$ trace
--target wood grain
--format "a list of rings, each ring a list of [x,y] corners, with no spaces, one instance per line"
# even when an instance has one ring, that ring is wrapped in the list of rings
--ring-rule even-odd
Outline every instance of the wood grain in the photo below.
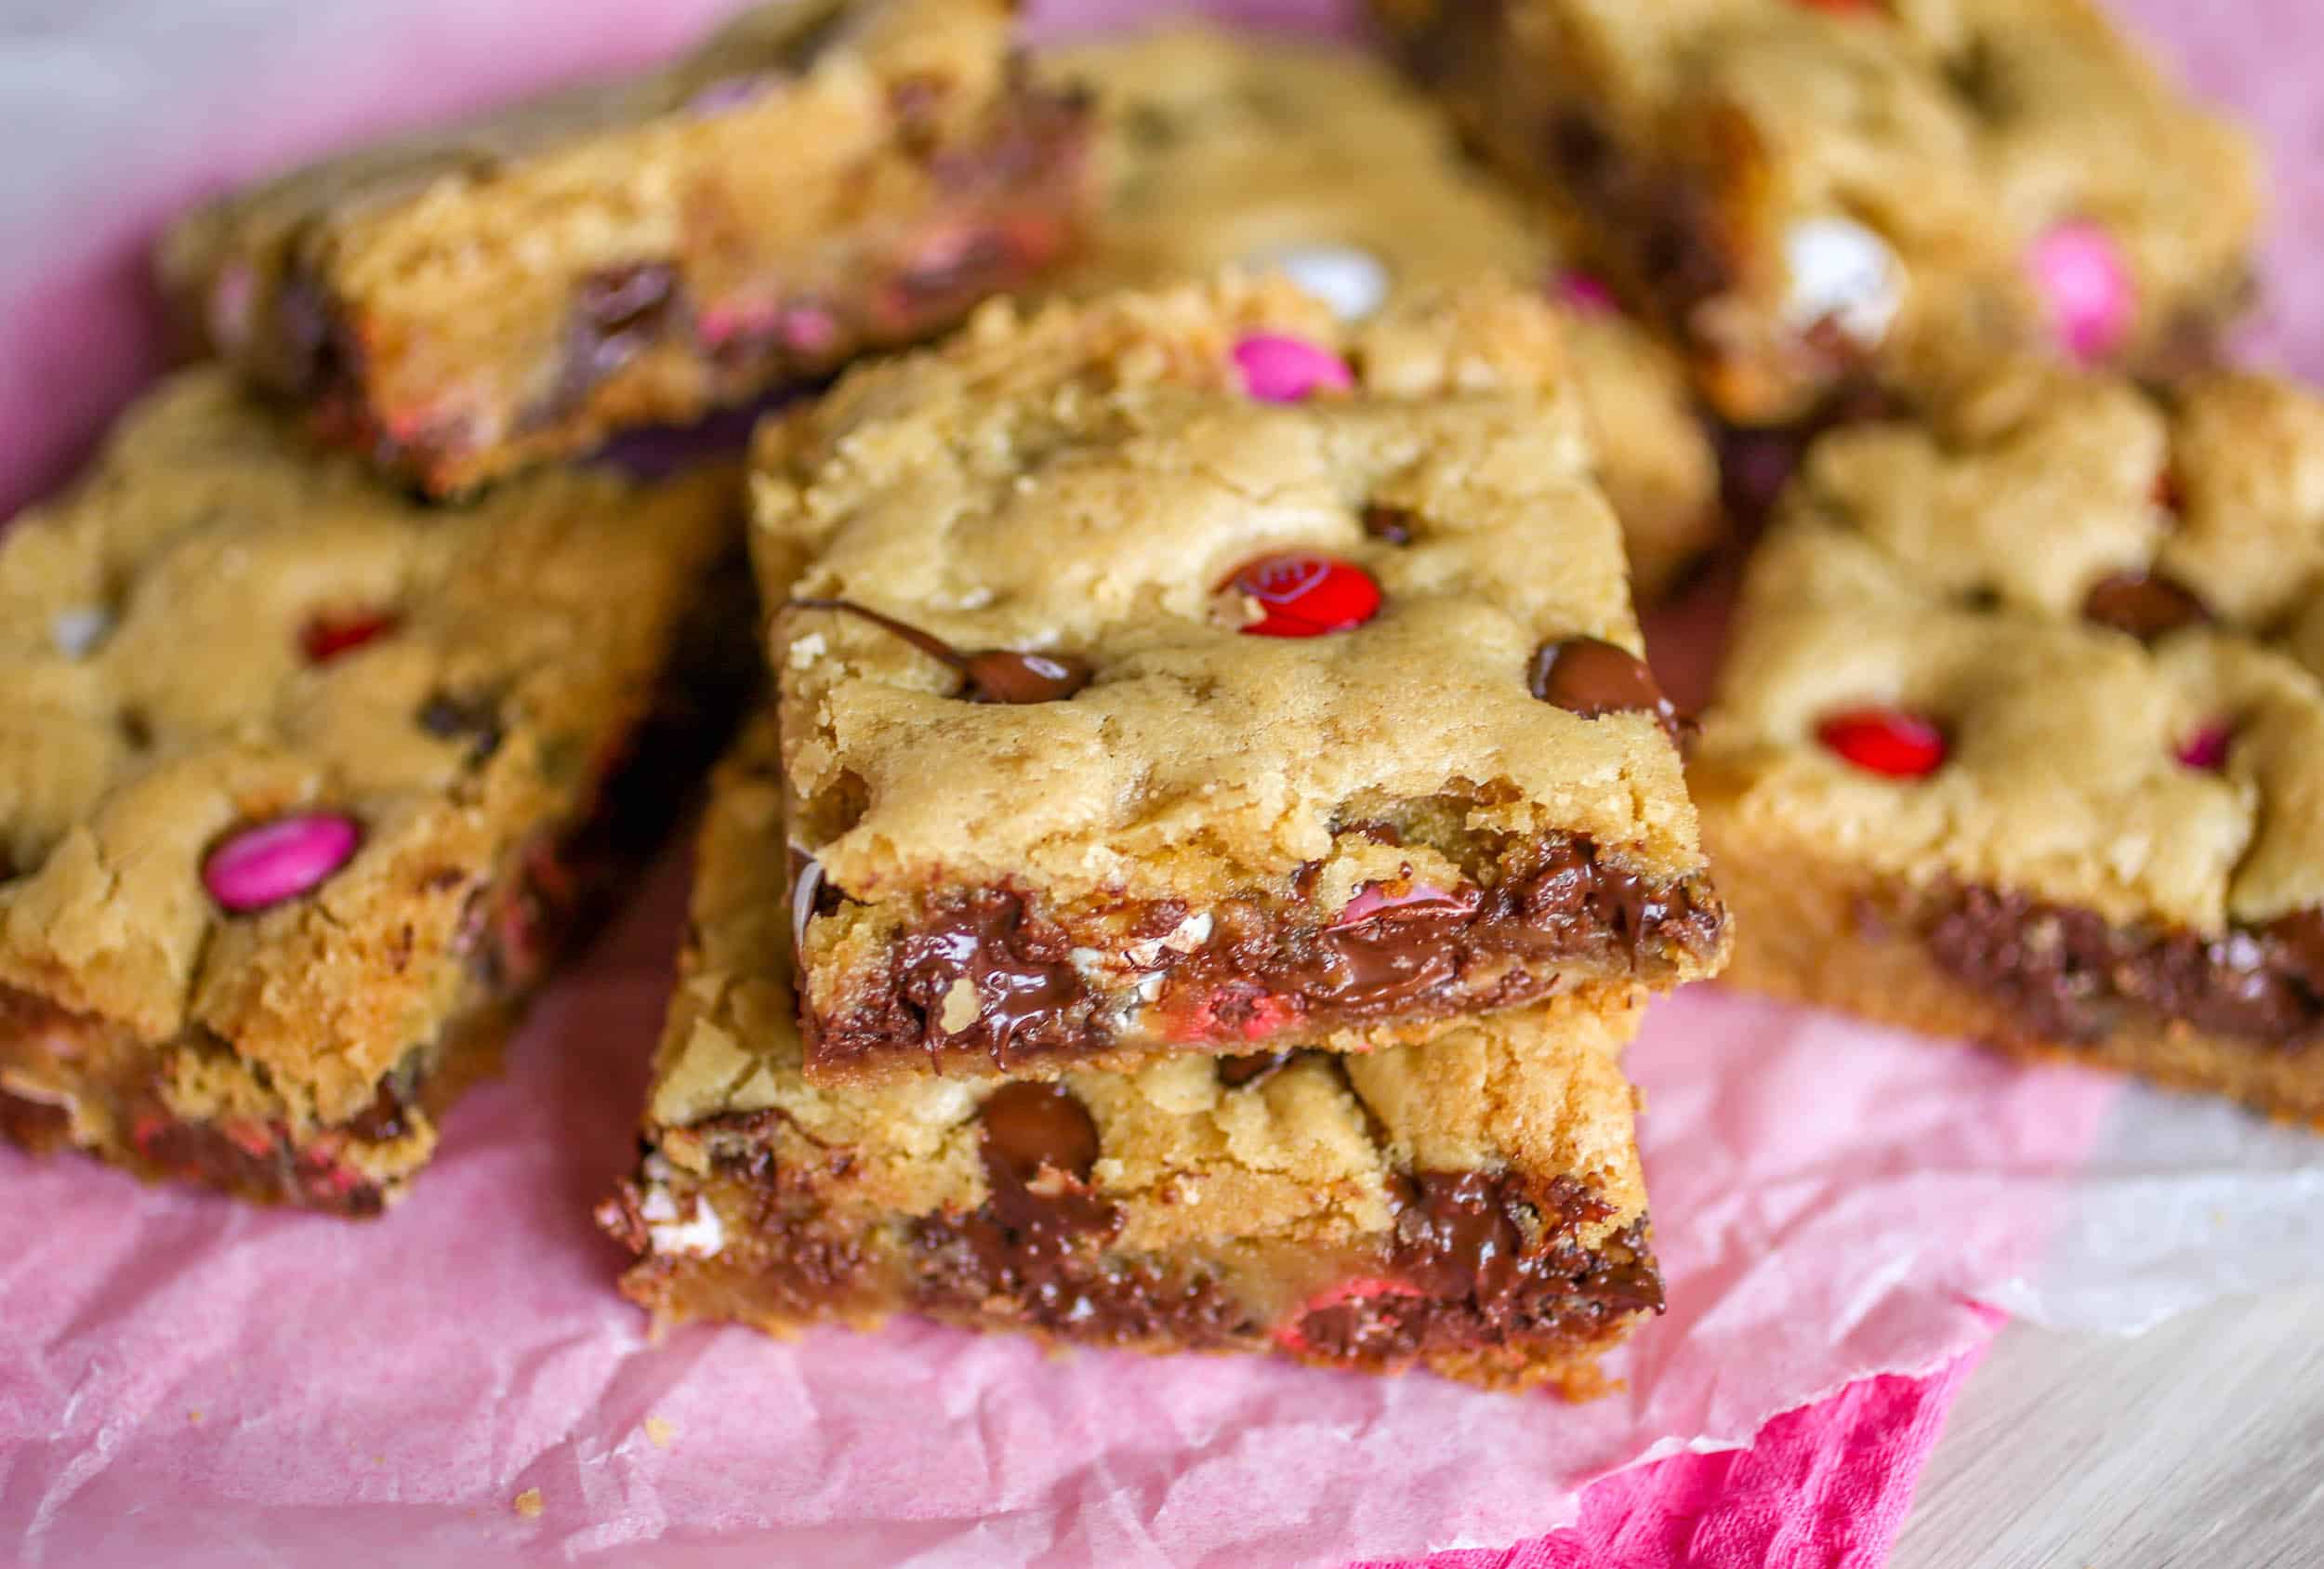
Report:
[[[2225,1303],[2177,1318],[2136,1339],[2070,1336],[2013,1325],[1966,1385],[1927,1468],[1890,1569],[2275,1569],[2324,1564],[2324,1287]]]

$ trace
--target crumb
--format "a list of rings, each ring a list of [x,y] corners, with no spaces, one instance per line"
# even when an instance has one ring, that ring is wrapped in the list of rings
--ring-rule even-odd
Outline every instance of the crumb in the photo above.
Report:
[[[205,1419],[205,1414],[200,1408],[189,1409],[188,1419],[191,1425],[200,1426]]]
[[[530,1488],[519,1494],[512,1503],[516,1513],[527,1519],[537,1519],[542,1515],[545,1507],[542,1494],[538,1488]]]
[[[650,1442],[658,1449],[669,1449],[676,1431],[670,1423],[655,1416],[648,1416],[643,1422],[643,1430]]]

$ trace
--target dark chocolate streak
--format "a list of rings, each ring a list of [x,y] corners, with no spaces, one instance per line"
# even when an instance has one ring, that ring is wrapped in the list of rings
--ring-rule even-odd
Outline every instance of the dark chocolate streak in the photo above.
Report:
[[[2122,573],[2101,579],[2089,589],[2081,610],[2086,619],[2125,633],[2143,641],[2150,641],[2174,629],[2209,621],[2211,616],[2199,599],[2186,588],[2161,574]]]
[[[1599,861],[1594,847],[1573,837],[1542,841],[1493,889],[1464,888],[1448,896],[1386,909],[1355,924],[1332,924],[1302,903],[1286,910],[1251,899],[1230,899],[1214,907],[1211,938],[1193,954],[1162,949],[1151,971],[1164,978],[1158,1005],[1166,1011],[1199,1007],[1194,1037],[1232,1041],[1269,1009],[1293,1008],[1310,1024],[1337,1025],[1403,1014],[1433,1018],[1459,1009],[1507,1007],[1548,993],[1558,982],[1557,967],[1575,959],[1644,973],[1675,950],[1704,955],[1716,947],[1723,914],[1697,884],[1656,885]],[[895,943],[886,993],[843,1013],[811,1020],[812,1050],[820,1064],[844,1063],[903,1049],[982,1051],[1002,1069],[1031,1059],[1099,1055],[1114,1044],[1099,1011],[1103,999],[1070,961],[1075,941],[1059,926],[1032,913],[1023,895],[997,887],[964,893],[937,906],[923,925]],[[961,980],[972,986],[979,1015],[968,1028],[947,1034],[943,1024],[946,1000]],[[1174,903],[1146,909],[1136,929],[1164,933],[1186,912]],[[1480,969],[1516,961],[1488,985]]]
[[[936,636],[897,619],[844,600],[798,599],[787,601],[786,608],[838,612],[854,615],[887,631],[959,673],[964,679],[960,695],[977,703],[1032,704],[1066,700],[1088,685],[1093,673],[1086,661],[1070,654],[997,650],[963,653]]]
[[[1084,1105],[1063,1086],[1019,1082],[1001,1087],[980,1108],[981,1149],[989,1197],[972,1213],[919,1220],[911,1233],[916,1304],[934,1312],[1019,1322],[1096,1344],[1255,1345],[1273,1328],[1200,1267],[1111,1252],[1122,1215],[1088,1185],[1100,1152],[1099,1134]],[[1592,1252],[1578,1241],[1581,1229],[1605,1220],[1608,1206],[1572,1177],[1530,1183],[1510,1173],[1425,1171],[1392,1179],[1393,1228],[1380,1258],[1361,1267],[1366,1274],[1385,1274],[1409,1290],[1318,1309],[1284,1326],[1303,1356],[1368,1366],[1402,1365],[1423,1354],[1555,1337],[1586,1342],[1633,1311],[1661,1311],[1661,1285],[1636,1224]]]
[[[2291,1050],[2310,1048],[2324,1035],[2324,910],[2311,910],[2212,940],[2189,932],[2117,928],[2092,911],[2051,904],[1975,886],[1954,888],[1921,925],[1922,943],[1937,965],[1955,979],[2013,1010],[2037,1037],[2071,1041],[2096,1039],[2141,1015],[2184,1022],[2202,1030]]]
[[[1570,1175],[1530,1182],[1513,1172],[1469,1170],[1408,1172],[1391,1180],[1394,1225],[1388,1276],[1418,1292],[1393,1291],[1354,1298],[1308,1312],[1292,1326],[1301,1351],[1312,1357],[1387,1366],[1407,1362],[1416,1356],[1552,1335],[1588,1341],[1631,1313],[1663,1310],[1661,1279],[1645,1246],[1644,1221],[1631,1224],[1592,1251],[1578,1241],[1582,1228],[1606,1220],[1609,1206]]]
[[[1530,689],[1536,698],[1591,719],[1610,713],[1635,711],[1651,715],[1676,745],[1683,736],[1682,721],[1676,707],[1665,695],[1645,662],[1617,645],[1591,637],[1576,637],[1544,643],[1537,653],[1530,672]]]
[[[1019,1082],[1001,1087],[980,1108],[982,1159],[989,1189],[986,1203],[965,1217],[931,1217],[915,1222],[911,1237],[916,1300],[924,1308],[988,1319],[1003,1317],[1097,1344],[1168,1343],[1186,1347],[1220,1347],[1256,1340],[1261,1326],[1208,1272],[1106,1251],[1123,1223],[1118,1208],[1089,1190],[1087,1180],[1099,1153],[1098,1133],[1085,1107],[1063,1086]]]

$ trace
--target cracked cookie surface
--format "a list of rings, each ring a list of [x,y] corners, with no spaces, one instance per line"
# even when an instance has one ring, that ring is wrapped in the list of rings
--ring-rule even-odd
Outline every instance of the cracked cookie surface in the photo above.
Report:
[[[1591,986],[1668,985],[1714,969],[1723,940],[1673,745],[1675,717],[1640,662],[1615,521],[1598,490],[1551,310],[1500,285],[1409,302],[1354,324],[1280,280],[1229,281],[1020,314],[996,306],[944,348],[851,377],[817,407],[761,429],[754,480],[757,529],[812,560],[773,631],[796,840],[819,879],[800,903],[813,1071],[853,1077],[980,1060],[1006,1068],[1301,1044],[1373,1045],[1467,1011]],[[998,702],[969,666],[997,657],[1055,661],[1063,683]]]
[[[603,471],[547,472],[458,511],[433,511],[376,483],[350,459],[311,451],[280,415],[246,402],[221,370],[178,376],[138,404],[72,493],[15,521],[0,551],[0,740],[19,757],[0,798],[0,1086],[16,1130],[86,1148],[151,1174],[202,1176],[248,1194],[343,1208],[376,1208],[425,1158],[466,1038],[536,979],[556,930],[606,856],[640,848],[716,724],[717,670],[689,664],[680,691],[666,687],[712,563],[732,547],[738,489],[730,468],[642,487]],[[654,752],[638,784],[620,767],[632,745]]]
[[[1719,531],[1715,467],[1679,367],[1642,327],[1604,306],[1587,287],[1562,284],[1549,231],[1525,202],[1466,158],[1441,120],[1379,61],[1352,49],[1182,24],[1149,34],[1092,42],[1049,54],[1040,64],[1047,76],[1093,94],[1092,165],[1100,204],[1084,252],[1052,280],[1056,288],[1078,296],[1203,277],[1223,267],[1280,268],[1351,318],[1371,314],[1395,291],[1456,286],[1493,273],[1567,297],[1565,323],[1576,384],[1592,429],[1604,485],[1622,522],[1639,597],[1655,597],[1713,545]]]

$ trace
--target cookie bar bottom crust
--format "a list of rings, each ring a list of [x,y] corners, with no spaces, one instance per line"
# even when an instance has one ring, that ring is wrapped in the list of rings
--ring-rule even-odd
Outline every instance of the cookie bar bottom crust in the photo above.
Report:
[[[767,256],[765,277],[747,293],[708,300],[688,297],[683,258],[646,259],[574,277],[554,355],[533,380],[543,389],[524,407],[482,409],[397,398],[364,345],[380,335],[358,300],[335,297],[319,278],[294,270],[278,292],[274,340],[305,348],[270,379],[310,405],[317,434],[442,495],[459,494],[526,462],[587,450],[606,435],[641,425],[689,424],[712,411],[787,387],[811,388],[862,354],[906,347],[944,332],[989,297],[1024,289],[1077,244],[1088,113],[1077,97],[1035,86],[1020,73],[974,140],[930,151],[935,197],[922,210],[874,213],[809,254]]]
[[[945,897],[904,920],[882,907],[852,907],[825,885],[803,877],[799,914],[808,930],[845,910],[867,930],[843,932],[840,943],[872,950],[871,963],[847,969],[807,1013],[809,1074],[835,1081],[938,1068],[1117,1065],[1155,1048],[1229,1051],[1314,1044],[1335,1030],[1432,1022],[1514,1006],[1595,983],[1669,985],[1713,964],[1724,943],[1724,908],[1701,878],[1656,883],[1602,860],[1587,839],[1558,836],[1503,853],[1488,888],[1465,881],[1448,891],[1412,881],[1369,882],[1335,916],[1296,883],[1293,899],[1232,899],[1199,912],[1182,900],[1132,902],[1056,917],[1043,913],[1037,897],[1004,888],[974,890]]]
[[[593,931],[615,887],[666,839],[758,684],[748,573],[730,563],[696,613],[646,715],[596,760],[598,781],[575,822],[543,831],[508,851],[496,875],[475,894],[463,930],[466,969],[459,994],[434,1039],[416,1045],[381,1081],[372,1104],[345,1125],[313,1127],[218,1041],[198,1027],[157,1048],[104,1019],[73,1015],[35,995],[0,987],[0,1135],[38,1154],[73,1146],[147,1179],[197,1181],[242,1198],[359,1217],[379,1215],[434,1151],[437,1122],[462,1091],[497,1069],[499,1050],[556,957]],[[235,1108],[204,1115],[180,1111],[173,1086],[222,1079],[236,1086]],[[246,1103],[253,1089],[273,1107],[271,1114],[252,1114]]]
[[[985,1144],[991,1197],[972,1213],[905,1217],[823,1201],[818,1173],[790,1171],[764,1146],[752,1147],[747,1118],[694,1130],[719,1141],[741,1134],[700,1179],[651,1154],[640,1177],[600,1209],[600,1224],[640,1257],[622,1286],[663,1325],[697,1319],[739,1320],[781,1334],[829,1320],[866,1326],[896,1311],[976,1328],[1030,1333],[1046,1340],[1150,1351],[1277,1351],[1312,1365],[1380,1374],[1418,1367],[1495,1390],[1550,1385],[1574,1399],[1604,1392],[1595,1362],[1663,1300],[1643,1220],[1586,1246],[1581,1233],[1613,1211],[1580,1181],[1566,1175],[1535,1181],[1510,1171],[1415,1171],[1394,1180],[1394,1229],[1375,1246],[1325,1256],[1287,1244],[1230,1245],[1162,1254],[1115,1249],[1120,1212],[1085,1184],[1046,1167],[1028,1184]],[[847,1154],[825,1152],[824,1172],[844,1174]],[[1036,1097],[1063,1093],[1023,1083],[1002,1093]]]
[[[1727,979],[1744,987],[1939,1035],[1966,1036],[2017,1056],[2079,1061],[2136,1075],[2168,1086],[2223,1094],[2272,1115],[2324,1127],[2324,916],[2310,914],[2218,940],[2113,927],[2092,912],[2042,904],[2021,896],[1965,886],[1914,892],[1870,884],[1859,869],[1836,866],[1795,846],[1756,841],[1707,811],[1705,833],[1739,928]]]

